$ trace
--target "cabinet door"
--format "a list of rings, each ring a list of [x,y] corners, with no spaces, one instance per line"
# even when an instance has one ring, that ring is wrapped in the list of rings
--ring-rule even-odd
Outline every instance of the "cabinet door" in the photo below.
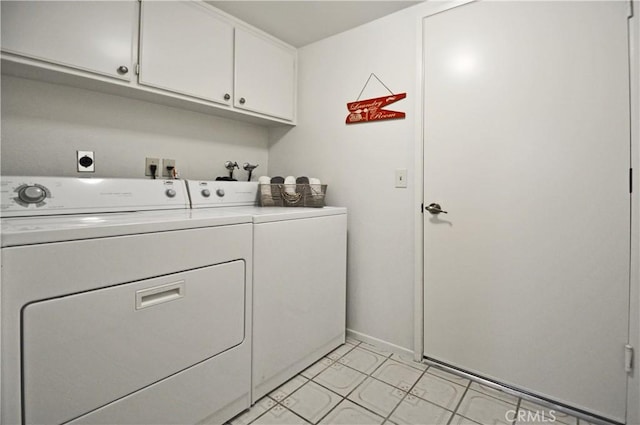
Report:
[[[236,28],[235,39],[235,89],[234,106],[243,109],[293,121],[294,116],[296,73],[296,54],[293,50],[240,28]]]
[[[220,103],[230,103],[233,84],[233,27],[219,18],[212,9],[197,2],[172,2],[143,1],[141,15],[140,70],[139,83],[146,85]]]
[[[2,50],[23,56],[130,81],[132,72],[134,35],[137,28],[137,2],[133,0],[111,2],[107,1],[1,1]]]

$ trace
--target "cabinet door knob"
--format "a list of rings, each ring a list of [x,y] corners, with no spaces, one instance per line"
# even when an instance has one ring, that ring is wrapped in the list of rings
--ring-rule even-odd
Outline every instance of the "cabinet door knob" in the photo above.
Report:
[[[128,67],[127,67],[123,65],[121,66],[119,66],[117,70],[119,74],[125,74],[129,72]]]
[[[244,99],[243,97],[239,99],[239,103],[241,104],[245,104],[246,102],[245,97]]]
[[[224,96],[224,100],[230,100],[231,97],[230,94],[226,93]]]

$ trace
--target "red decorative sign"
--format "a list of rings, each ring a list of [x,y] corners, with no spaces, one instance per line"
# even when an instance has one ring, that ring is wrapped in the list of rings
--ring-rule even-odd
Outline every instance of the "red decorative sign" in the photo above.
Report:
[[[385,120],[405,118],[405,113],[396,111],[381,109],[384,107],[407,97],[405,92],[377,98],[361,100],[347,103],[347,107],[349,114],[346,118],[346,124],[362,123],[367,122]]]

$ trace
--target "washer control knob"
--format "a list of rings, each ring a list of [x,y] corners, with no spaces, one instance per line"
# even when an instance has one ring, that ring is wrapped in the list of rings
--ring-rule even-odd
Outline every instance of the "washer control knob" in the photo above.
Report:
[[[172,198],[176,196],[176,191],[173,189],[167,189],[166,192],[165,192],[168,197]]]
[[[220,188],[216,190],[216,192],[217,196],[222,197],[226,196],[225,195],[225,190]]]
[[[210,195],[211,194],[209,189],[203,189],[201,192],[201,193],[203,197],[207,197],[207,199]]]
[[[46,192],[41,187],[33,185],[29,185],[31,186],[26,186],[19,190],[18,195],[19,199],[24,202],[30,204],[34,203],[38,203],[42,201],[46,198]]]

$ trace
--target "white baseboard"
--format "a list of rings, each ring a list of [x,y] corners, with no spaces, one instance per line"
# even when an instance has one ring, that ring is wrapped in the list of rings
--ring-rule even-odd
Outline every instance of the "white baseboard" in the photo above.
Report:
[[[392,343],[379,339],[366,334],[347,328],[346,331],[346,336],[372,345],[393,353],[401,354],[405,356],[413,357],[414,351],[410,349],[396,345]]]

